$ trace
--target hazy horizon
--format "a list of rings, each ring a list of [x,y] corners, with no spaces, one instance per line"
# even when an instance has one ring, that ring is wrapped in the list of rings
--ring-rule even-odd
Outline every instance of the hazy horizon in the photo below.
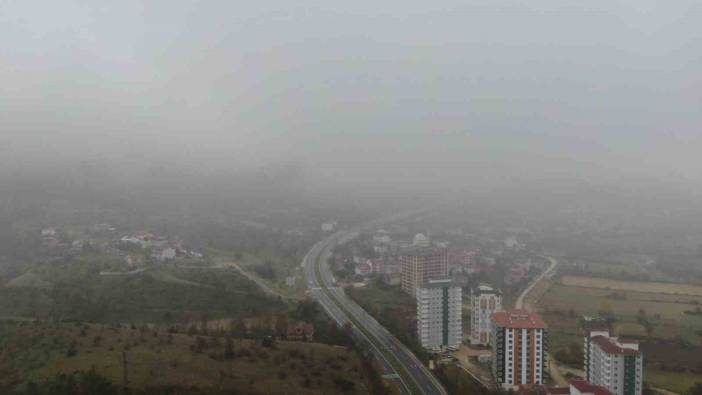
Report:
[[[342,6],[312,2],[288,3],[265,1],[249,4],[225,2],[154,2],[126,1],[102,6],[82,1],[6,3],[2,7],[0,83],[3,120],[0,130],[0,164],[6,173],[23,174],[68,164],[106,167],[130,173],[153,167],[172,168],[189,175],[249,172],[264,169],[287,169],[311,188],[431,189],[460,190],[507,185],[511,183],[562,179],[602,183],[639,180],[673,180],[693,184],[701,180],[702,166],[698,152],[702,142],[700,117],[702,53],[702,6],[694,1],[667,2],[651,1],[501,1],[395,2],[380,4],[364,1]]]

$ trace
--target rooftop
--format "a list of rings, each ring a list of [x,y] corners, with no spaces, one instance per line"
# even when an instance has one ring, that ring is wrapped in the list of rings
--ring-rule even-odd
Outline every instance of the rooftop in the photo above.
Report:
[[[401,256],[430,256],[445,255],[447,250],[440,248],[435,247],[427,246],[429,247],[415,246],[412,246],[402,249]]]
[[[436,279],[430,279],[422,284],[421,284],[420,288],[441,288],[450,287],[454,285],[453,280],[450,278],[440,278]]]
[[[519,309],[510,310],[501,312],[497,312],[492,315],[492,319],[498,326],[502,327],[518,329],[546,329],[547,325],[538,314]]]
[[[585,380],[579,379],[571,380],[570,383],[571,386],[576,388],[581,394],[608,395],[615,395],[611,391],[606,388],[601,386],[595,385]]]
[[[522,384],[518,386],[517,393],[523,395],[570,395],[570,387],[548,387],[544,385],[532,384]]]
[[[473,288],[473,293],[480,294],[486,293],[493,294],[501,294],[501,291],[495,289],[491,286],[487,284],[479,284],[474,290]]]
[[[612,354],[635,355],[639,355],[640,353],[637,349],[629,347],[622,347],[622,343],[618,343],[613,339],[609,337],[603,336],[594,336],[591,340],[601,348],[605,353]],[[623,343],[626,344],[633,344],[631,343]]]

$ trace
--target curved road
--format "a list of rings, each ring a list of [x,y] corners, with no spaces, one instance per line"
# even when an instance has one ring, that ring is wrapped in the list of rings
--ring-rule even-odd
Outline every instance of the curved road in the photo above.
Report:
[[[330,236],[314,245],[303,259],[302,266],[306,282],[312,296],[319,302],[330,317],[335,320],[338,325],[350,324],[357,338],[368,343],[383,368],[385,377],[397,379],[400,383],[399,388],[403,394],[430,394],[447,395],[446,391],[435,377],[411,351],[400,342],[356,303],[346,296],[342,288],[336,286],[336,282],[327,264],[327,259],[331,254],[331,250],[335,245],[345,243],[356,237],[357,233],[350,231],[341,231]]]
[[[525,299],[535,286],[543,280],[554,271],[558,263],[558,260],[552,257],[544,257],[550,261],[550,266],[529,284],[519,296],[515,304],[515,308],[522,309],[531,310],[530,306],[524,303]],[[548,360],[549,366],[549,370],[551,377],[556,384],[562,386],[568,386],[568,380],[562,375],[554,358],[549,356]]]
[[[528,306],[524,306],[524,301],[526,297],[536,285],[544,279],[548,275],[553,272],[558,263],[556,259],[552,257],[546,257],[550,262],[550,266],[543,272],[526,288],[524,290],[520,295],[517,300],[515,304],[515,308],[520,309],[525,309],[529,310]]]

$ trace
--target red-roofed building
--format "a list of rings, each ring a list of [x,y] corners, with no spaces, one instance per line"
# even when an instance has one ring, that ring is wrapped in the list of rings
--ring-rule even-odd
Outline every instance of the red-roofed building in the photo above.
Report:
[[[402,289],[414,296],[417,288],[429,280],[445,278],[448,274],[448,256],[445,249],[429,247],[420,247],[426,243],[426,237],[422,235],[417,235],[418,242],[420,246],[416,246],[410,249],[405,250],[400,256],[399,260],[401,267],[402,284]]]
[[[519,385],[517,393],[523,395],[615,395],[610,391],[604,387],[593,384],[581,379],[577,379],[569,381],[569,386],[557,387],[547,387],[543,385]]]
[[[494,313],[492,317],[494,322],[499,325],[506,328],[521,329],[547,329],[547,325],[538,314],[519,309],[510,310]]]
[[[493,313],[492,318],[492,328],[493,332],[491,337],[494,354],[492,366],[493,373],[499,383],[506,389],[514,389],[521,385],[543,385],[547,375],[547,359],[545,348],[547,337],[546,324],[538,314],[516,309]]]
[[[314,334],[314,326],[313,324],[300,321],[293,322],[289,322],[287,330],[287,340],[304,341],[312,341]]]
[[[642,363],[642,357],[637,341],[623,340],[610,336],[609,331],[591,331],[585,339],[585,367],[586,377],[589,382],[602,386],[617,395],[640,395],[642,391],[642,378],[643,372]]]
[[[373,272],[373,265],[371,260],[366,261],[355,265],[355,274],[361,276],[365,277],[366,276],[370,276]]]
[[[544,385],[520,384],[516,392],[521,395],[570,395],[570,387],[548,387]]]
[[[614,395],[610,390],[602,386],[596,385],[589,382],[585,380],[579,379],[581,380],[570,380],[570,395]]]

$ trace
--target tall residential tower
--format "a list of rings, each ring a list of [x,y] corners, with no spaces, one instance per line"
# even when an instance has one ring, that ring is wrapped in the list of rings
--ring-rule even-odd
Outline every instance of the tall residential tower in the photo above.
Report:
[[[642,357],[637,341],[627,341],[610,336],[609,331],[591,331],[585,339],[585,370],[587,380],[593,383],[607,388],[617,395],[642,395],[642,378],[643,374]]]
[[[493,332],[491,341],[494,353],[492,365],[493,374],[498,382],[506,389],[513,389],[520,385],[544,385],[547,368],[547,359],[546,355],[547,347],[547,326],[539,315],[522,310],[511,310],[502,312],[497,312],[492,315],[492,326]]]
[[[471,344],[486,346],[490,344],[490,339],[492,332],[492,316],[494,313],[502,310],[502,295],[500,291],[493,289],[490,285],[482,284],[471,290],[471,304],[472,308],[471,319],[471,336],[470,338]]]
[[[415,247],[405,251],[401,254],[399,259],[401,267],[401,281],[402,289],[411,294],[414,295],[418,287],[429,280],[445,278],[448,274],[448,257],[446,251],[442,249],[429,247]]]
[[[449,279],[437,279],[427,281],[416,289],[417,313],[417,333],[423,347],[428,350],[437,352],[448,350],[455,350],[459,348],[463,339],[462,316],[462,290],[460,286],[456,285]]]

